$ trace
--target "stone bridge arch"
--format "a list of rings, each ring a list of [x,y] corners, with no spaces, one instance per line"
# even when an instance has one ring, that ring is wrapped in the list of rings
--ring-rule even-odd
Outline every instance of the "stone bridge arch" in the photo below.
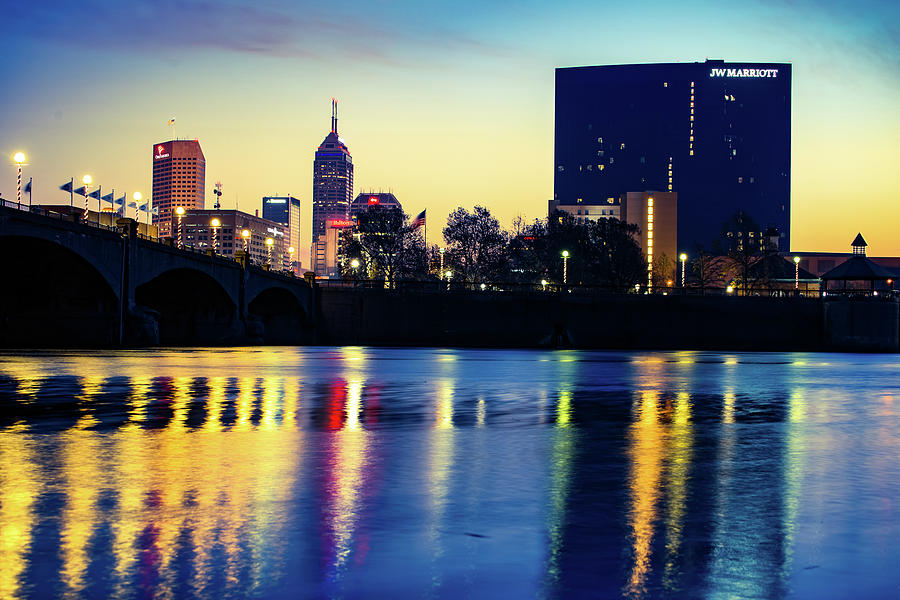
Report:
[[[0,255],[6,257],[0,263],[0,280],[7,292],[0,294],[0,345],[7,347],[42,347],[53,346],[86,347],[115,345],[119,343],[120,309],[118,279],[92,256],[92,245],[72,232],[59,231],[50,235],[34,235],[26,227],[11,235],[9,228],[0,227]]]
[[[297,344],[310,343],[313,338],[310,314],[310,288],[303,280],[289,280],[284,282],[258,274],[249,273],[246,291],[248,329],[252,330],[263,343],[272,344]]]

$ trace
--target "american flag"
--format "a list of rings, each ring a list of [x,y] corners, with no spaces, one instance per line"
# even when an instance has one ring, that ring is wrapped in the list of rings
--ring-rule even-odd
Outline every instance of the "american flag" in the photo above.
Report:
[[[424,210],[411,222],[411,227],[413,231],[417,230],[420,227],[425,225],[426,215],[426,211]]]

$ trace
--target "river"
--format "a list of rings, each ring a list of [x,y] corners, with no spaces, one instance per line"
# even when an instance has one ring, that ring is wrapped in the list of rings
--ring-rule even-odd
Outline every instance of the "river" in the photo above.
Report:
[[[897,597],[900,593],[900,358],[896,355],[422,349],[275,347],[254,348],[2,353],[0,365],[0,598],[700,598],[800,598]]]

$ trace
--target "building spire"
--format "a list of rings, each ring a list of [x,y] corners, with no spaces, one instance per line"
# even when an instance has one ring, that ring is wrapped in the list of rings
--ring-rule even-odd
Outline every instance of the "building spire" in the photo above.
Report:
[[[331,127],[331,131],[337,135],[337,100],[334,98],[332,98],[332,110]]]

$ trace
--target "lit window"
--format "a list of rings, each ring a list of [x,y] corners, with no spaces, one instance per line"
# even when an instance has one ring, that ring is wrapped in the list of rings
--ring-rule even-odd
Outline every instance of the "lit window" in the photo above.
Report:
[[[624,142],[620,144],[620,149],[623,150],[625,149],[625,144]]]
[[[692,156],[694,155],[694,151],[692,150],[690,150],[689,155]]]
[[[668,83],[666,82],[663,83],[664,87],[667,87],[668,85]]]

